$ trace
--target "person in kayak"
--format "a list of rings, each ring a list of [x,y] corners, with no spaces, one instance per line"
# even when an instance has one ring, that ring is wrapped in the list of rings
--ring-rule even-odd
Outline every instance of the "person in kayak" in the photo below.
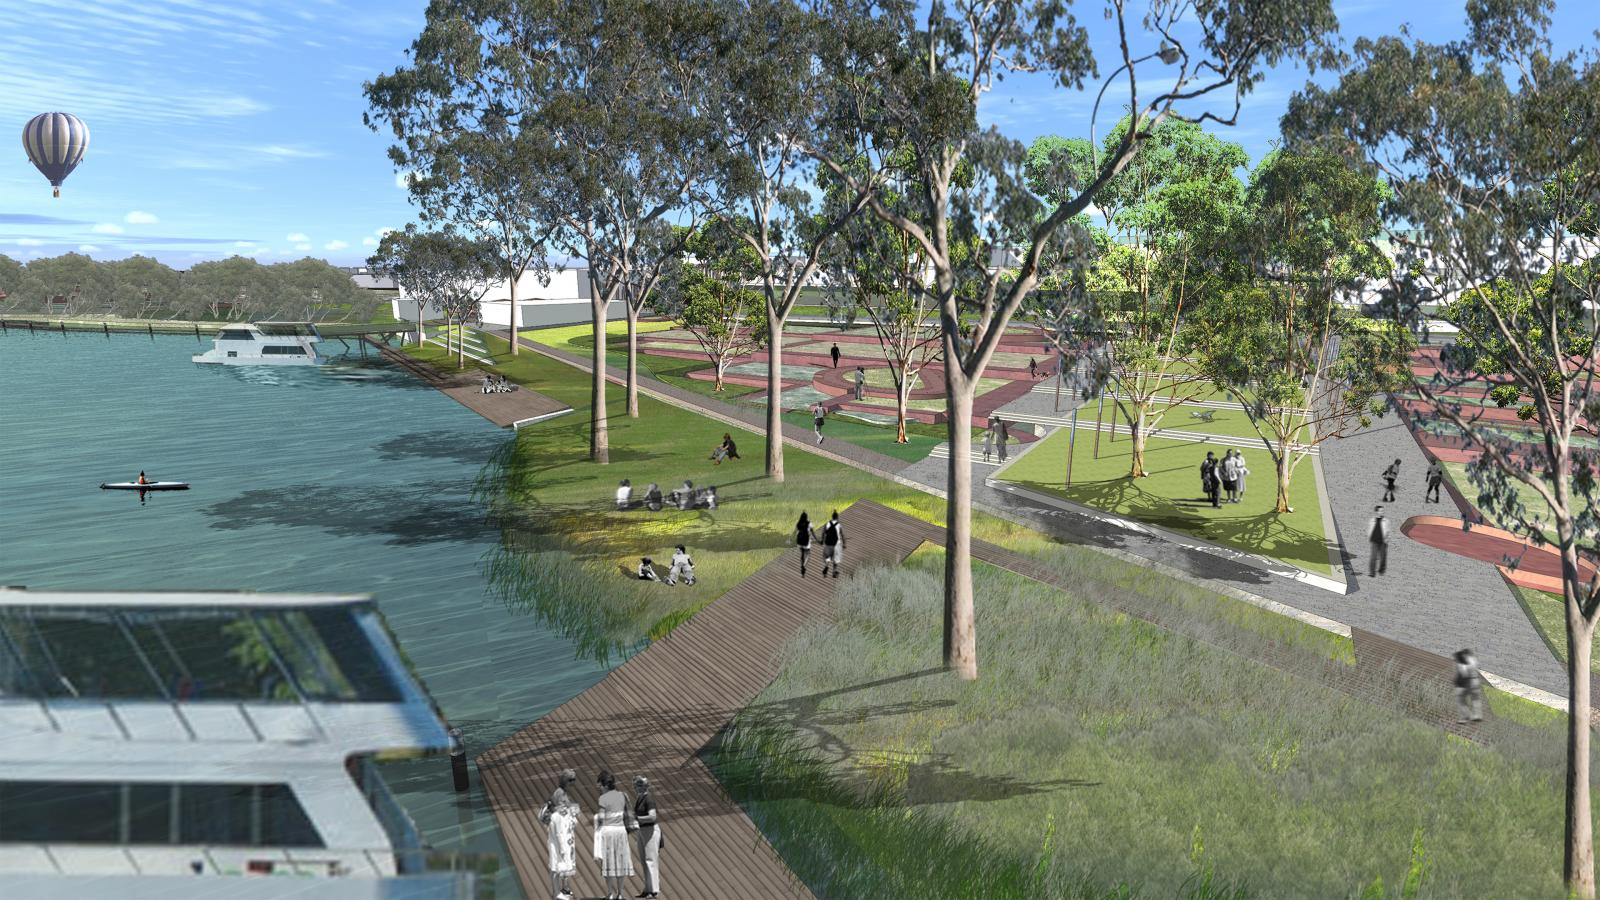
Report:
[[[144,471],[141,470],[137,479],[137,483],[141,485],[149,484],[150,483],[147,479]]]

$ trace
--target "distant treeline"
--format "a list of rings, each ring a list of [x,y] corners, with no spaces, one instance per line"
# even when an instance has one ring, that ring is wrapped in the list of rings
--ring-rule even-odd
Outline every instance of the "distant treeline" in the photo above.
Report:
[[[96,261],[78,252],[21,263],[0,254],[0,313],[49,313],[70,316],[236,321],[283,320],[369,322],[393,293],[358,288],[348,273],[326,262],[310,258],[267,265],[242,257],[199,263],[181,273],[151,258],[137,255],[122,260]]]

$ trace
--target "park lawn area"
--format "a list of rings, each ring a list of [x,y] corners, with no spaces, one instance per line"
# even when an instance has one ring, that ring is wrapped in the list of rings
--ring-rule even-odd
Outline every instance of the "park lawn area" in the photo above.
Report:
[[[1168,410],[1160,421],[1159,430],[1186,431],[1254,441],[1260,441],[1260,436],[1244,410],[1236,405],[1230,408],[1221,409],[1190,404],[1182,404]],[[1106,420],[1115,417],[1119,432],[1119,440],[1125,438],[1129,425],[1120,410],[1113,410],[1111,400],[1107,400]],[[1211,413],[1210,422],[1194,417],[1194,413]],[[1084,418],[1084,410],[1080,409],[1079,418],[1081,423]]]
[[[1508,530],[1513,530],[1508,523],[1503,522],[1489,511],[1484,511],[1478,501],[1480,489],[1471,483],[1465,463],[1443,462],[1446,475],[1461,494],[1465,498],[1483,513],[1489,524]],[[1517,484],[1517,499],[1524,505],[1526,518],[1530,521],[1542,519],[1546,523],[1545,536],[1547,541],[1555,542],[1554,520],[1550,513],[1550,507],[1537,493],[1528,487]],[[1416,490],[1423,490],[1422,485],[1416,484]]]
[[[1398,897],[1421,850],[1420,881],[1404,895],[1422,898],[1561,896],[1563,718],[1521,709],[1492,747],[1467,744],[1396,713],[1249,660],[1252,635],[1234,630],[1233,652],[1104,609],[1087,599],[977,565],[979,680],[965,683],[940,671],[942,554],[925,550],[901,569],[864,573],[839,590],[833,620],[807,626],[790,641],[782,670],[708,756],[715,771],[800,878],[819,898],[892,897]],[[1041,554],[1073,573],[1064,547]],[[1304,647],[1307,668],[1321,654]]]
[[[829,414],[822,432],[828,441],[836,440],[848,443],[908,462],[915,462],[926,458],[934,447],[943,442],[944,424],[934,425],[941,437],[933,437],[926,431],[912,428],[915,423],[908,423],[907,434],[908,442],[903,444],[895,442],[895,430],[893,426],[881,426],[846,418],[847,414]],[[785,423],[810,430],[813,426],[813,420],[810,414],[802,409],[784,413]]]
[[[1114,442],[1102,434],[1099,459],[1093,456],[1094,434],[1085,430],[1076,436],[1071,487],[1064,487],[1069,430],[1059,428],[1000,474],[1000,480],[1236,549],[1267,556],[1322,575],[1334,574],[1326,544],[1321,507],[1310,458],[1297,468],[1290,490],[1291,513],[1274,514],[1276,486],[1272,463],[1264,449],[1242,449],[1249,473],[1242,502],[1213,510],[1201,495],[1199,466],[1208,450],[1222,457],[1224,446],[1155,438],[1146,442],[1146,478],[1130,479],[1131,444],[1125,436]]]
[[[759,435],[641,395],[639,419],[626,417],[624,392],[613,384],[607,394],[611,463],[603,466],[588,462],[590,380],[588,374],[525,349],[513,360],[503,339],[485,335],[497,373],[575,408],[573,413],[520,429],[485,470],[479,492],[502,510],[503,545],[486,559],[491,581],[506,602],[523,606],[577,642],[582,653],[603,659],[659,637],[783,552],[791,542],[794,523],[802,509],[816,522],[860,499],[872,499],[928,521],[943,523],[944,507],[940,499],[791,446],[785,452],[786,481],[778,485],[764,477]],[[615,511],[612,497],[621,478],[632,480],[636,499],[653,480],[667,493],[689,478],[697,487],[717,486],[718,510]],[[686,544],[696,563],[697,585],[676,587],[640,582],[624,575],[645,555],[665,564],[675,544]],[[1010,546],[1043,547],[1049,541],[1037,532],[986,516],[974,516],[975,535]],[[742,459],[715,466],[709,453],[730,430],[742,446]],[[406,353],[446,366],[443,348],[407,346]]]
[[[1512,584],[1511,588],[1519,603],[1554,656],[1565,664],[1568,658],[1564,597],[1560,595]],[[1591,646],[1591,670],[1600,674],[1600,628]]]

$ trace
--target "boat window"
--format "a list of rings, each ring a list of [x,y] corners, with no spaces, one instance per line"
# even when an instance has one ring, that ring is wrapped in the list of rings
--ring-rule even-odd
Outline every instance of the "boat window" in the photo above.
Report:
[[[238,846],[323,847],[324,843],[288,784],[150,783],[34,781],[0,781],[0,843],[51,843]]]
[[[219,333],[219,338],[223,340],[232,340],[251,341],[255,339],[254,335],[250,331],[244,330],[224,330]]]
[[[261,352],[266,355],[306,355],[305,348],[298,345],[293,346],[267,345],[263,347]]]

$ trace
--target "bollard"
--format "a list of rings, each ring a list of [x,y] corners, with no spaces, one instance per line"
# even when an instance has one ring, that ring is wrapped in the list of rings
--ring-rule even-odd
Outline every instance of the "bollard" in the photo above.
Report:
[[[64,337],[68,333],[63,319],[60,323],[60,330]]]
[[[108,323],[103,323],[103,329],[105,334],[109,339],[109,328]]]
[[[200,332],[199,331],[197,323],[194,327],[195,334],[197,341],[201,340]]]
[[[465,747],[461,740],[461,732],[459,728],[452,726],[449,730],[450,746],[449,751],[451,762],[454,786],[455,792],[466,792],[470,789],[468,764]]]

